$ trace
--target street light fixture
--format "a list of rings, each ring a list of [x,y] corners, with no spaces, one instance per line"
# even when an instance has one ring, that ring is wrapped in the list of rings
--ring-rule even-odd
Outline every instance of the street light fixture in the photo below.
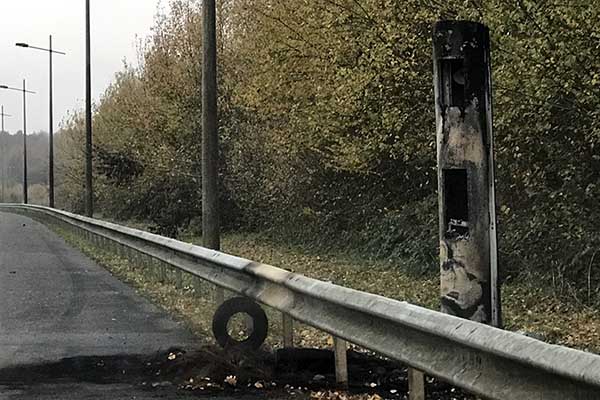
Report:
[[[0,85],[0,89],[10,90],[22,92],[23,96],[23,203],[26,204],[28,203],[28,194],[27,171],[27,144],[26,137],[27,139],[26,131],[27,133],[26,114],[26,94],[35,94],[35,92],[26,89],[26,81],[27,80],[23,79],[23,85],[22,89],[18,88],[10,87],[6,85]]]
[[[49,170],[48,175],[49,197],[49,205],[52,209],[54,206],[54,162],[53,139],[53,54],[67,55],[63,52],[52,49],[52,35],[49,35],[49,48],[44,48],[30,45],[22,42],[16,43],[17,47],[29,48],[37,50],[45,51],[49,53]]]

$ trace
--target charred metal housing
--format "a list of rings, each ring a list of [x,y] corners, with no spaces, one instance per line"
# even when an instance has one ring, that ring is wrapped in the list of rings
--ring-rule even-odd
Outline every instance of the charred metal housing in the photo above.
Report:
[[[441,303],[443,312],[480,322],[500,326],[501,322],[497,267],[497,252],[491,96],[490,43],[488,28],[481,24],[467,21],[439,21],[433,28],[435,103],[436,107],[440,251],[441,275]]]

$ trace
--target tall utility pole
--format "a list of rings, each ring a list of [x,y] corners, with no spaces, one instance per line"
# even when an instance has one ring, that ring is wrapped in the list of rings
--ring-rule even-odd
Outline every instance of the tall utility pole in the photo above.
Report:
[[[64,55],[67,53],[54,50],[52,43],[52,35],[49,36],[49,49],[30,45],[26,43],[16,43],[16,46],[26,48],[45,51],[49,53],[49,164],[48,177],[49,199],[49,206],[53,208],[54,206],[54,161],[53,136],[54,132],[53,127],[53,53]]]
[[[23,79],[23,203],[26,204],[28,203],[28,182],[27,159],[27,129],[26,106],[26,81],[27,80]]]
[[[54,160],[53,131],[53,61],[52,38],[52,34],[49,37],[49,160],[48,179],[49,201],[49,207],[54,209]]]
[[[1,200],[3,204],[6,200],[5,198],[6,184],[6,159],[7,155],[6,153],[5,126],[4,122],[6,117],[10,117],[10,115],[4,113],[4,107],[2,104],[1,109],[1,134],[0,132],[2,142],[1,143],[1,153],[2,151],[1,160],[2,183],[1,188]]]
[[[202,81],[202,220],[203,246],[211,249],[220,250],[220,224],[218,198],[218,178],[219,156],[217,106],[216,20],[215,0],[204,0],[202,4],[203,18],[203,58]]]
[[[203,55],[202,78],[202,230],[204,247],[216,250],[220,250],[220,223],[218,197],[219,141],[218,134],[217,103],[217,63],[216,40],[216,19],[215,0],[203,0],[202,4],[203,20]],[[224,291],[221,287],[215,291],[215,300],[218,306],[224,301]]]
[[[91,83],[91,60],[90,7],[90,0],[86,0],[86,147],[85,155],[86,159],[85,176],[85,198],[86,212],[87,216],[92,217],[93,215],[93,208],[92,155],[92,136]]]
[[[23,79],[23,85],[22,89],[11,87],[4,85],[0,85],[0,89],[4,89],[18,91],[22,92],[23,96],[23,203],[26,204],[28,203],[28,196],[27,167],[27,140],[26,107],[26,94],[35,94],[35,92],[26,90],[26,81],[27,80]]]

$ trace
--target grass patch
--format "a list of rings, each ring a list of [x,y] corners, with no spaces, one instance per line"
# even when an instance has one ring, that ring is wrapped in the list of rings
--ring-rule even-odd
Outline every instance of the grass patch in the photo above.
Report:
[[[439,279],[404,272],[396,265],[386,261],[363,258],[354,254],[344,254],[334,251],[318,253],[310,246],[282,244],[260,234],[226,234],[222,241],[222,248],[224,252],[279,267],[317,279],[433,309],[439,309]],[[66,229],[53,225],[53,229],[68,241],[105,267],[118,278],[133,286],[136,291],[186,322],[192,331],[200,337],[212,339],[211,326],[215,306],[213,285],[187,274],[179,272],[146,256],[125,256],[113,250],[102,249]],[[570,302],[553,295],[550,287],[545,287],[532,276],[526,279],[510,280],[504,284],[502,290],[503,312],[505,328],[509,330],[530,332],[543,337],[547,342],[571,347],[600,354],[600,312],[593,308],[581,306],[576,300]],[[331,336],[309,326],[297,323],[295,327],[295,344],[305,347],[328,347],[332,345]],[[270,331],[266,346],[277,347],[281,345],[281,313],[269,307],[265,307],[269,319]],[[189,236],[182,239],[188,242],[200,244],[200,238]]]
[[[251,234],[235,234],[224,237],[223,248],[225,252],[284,268],[307,276],[352,288],[415,304],[432,309],[439,309],[439,278],[419,277],[411,273],[405,273],[397,266],[385,261],[375,261],[333,252],[329,253],[316,254],[310,248],[280,244],[259,235]],[[549,286],[545,286],[534,275],[518,281],[510,280],[502,286],[502,298],[505,329],[516,331],[523,331],[541,335],[548,342],[567,346],[600,354],[600,312],[596,309],[583,306],[575,299],[570,302],[555,296]]]

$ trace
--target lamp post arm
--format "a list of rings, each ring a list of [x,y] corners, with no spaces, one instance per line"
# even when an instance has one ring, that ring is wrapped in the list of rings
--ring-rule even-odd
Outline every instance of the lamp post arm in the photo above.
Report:
[[[17,43],[16,46],[19,47],[29,48],[37,50],[44,51],[48,52],[62,55],[66,55],[66,53],[64,52],[52,49],[49,49],[41,47],[33,46],[23,43]]]
[[[30,94],[36,94],[36,92],[19,88],[15,88],[4,85],[0,85],[0,89],[12,90],[16,91],[23,92]]]

